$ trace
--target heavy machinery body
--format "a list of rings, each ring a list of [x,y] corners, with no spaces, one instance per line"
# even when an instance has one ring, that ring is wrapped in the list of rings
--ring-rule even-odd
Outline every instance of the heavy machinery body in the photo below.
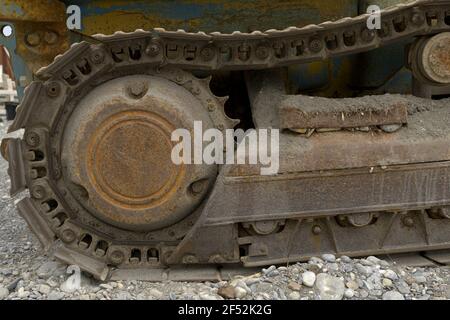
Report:
[[[231,273],[234,266],[252,267],[293,262],[326,252],[352,256],[441,250],[450,248],[450,103],[450,1],[287,0],[283,1],[112,1],[0,0],[0,26],[12,26],[13,36],[1,38],[1,42],[10,52],[21,103],[10,133],[25,128],[24,137],[3,139],[2,154],[9,161],[12,195],[29,189],[30,194],[17,204],[20,215],[26,220],[46,250],[53,250],[57,258],[80,267],[98,278],[205,279]],[[178,127],[194,132],[194,121],[202,121],[204,128],[280,129],[280,167],[277,175],[260,175],[261,165],[173,165],[170,156],[170,134]],[[366,9],[374,3],[382,8],[380,30],[368,29]],[[76,4],[81,10],[81,30],[68,30],[66,8]]]

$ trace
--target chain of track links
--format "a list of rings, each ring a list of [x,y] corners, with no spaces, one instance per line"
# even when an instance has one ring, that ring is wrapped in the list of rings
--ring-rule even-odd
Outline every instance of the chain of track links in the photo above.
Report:
[[[31,198],[26,198],[18,204],[19,212],[25,219],[46,249],[53,247],[55,239],[60,239],[55,256],[69,264],[74,264],[102,279],[109,273],[109,266],[117,266],[129,268],[157,268],[164,264],[166,258],[193,225],[201,212],[200,208],[179,222],[164,229],[143,233],[122,230],[109,225],[89,214],[73,197],[62,179],[62,167],[58,156],[61,152],[61,143],[65,124],[80,100],[97,85],[106,81],[131,74],[142,73],[164,78],[187,90],[201,102],[216,128],[223,130],[234,127],[238,121],[227,117],[223,108],[228,97],[215,97],[209,89],[210,78],[199,79],[190,73],[173,67],[155,68],[144,64],[139,68],[123,68],[96,46],[86,46],[81,54],[75,57],[72,51],[56,60],[69,66],[80,61],[93,61],[85,71],[82,77],[71,78],[71,84],[61,81],[59,75],[52,76],[45,82],[35,81],[27,88],[16,118],[10,129],[25,128],[24,140],[19,147],[14,147],[20,139],[8,144],[10,165],[15,170],[10,170],[12,185],[21,185],[21,189],[29,187]],[[50,110],[55,110],[53,115]]]
[[[449,28],[450,1],[427,1],[421,0],[405,5],[399,5],[382,11],[383,28],[377,31],[366,29],[367,15],[301,28],[292,27],[281,31],[270,30],[265,32],[223,34],[187,33],[183,31],[171,32],[156,28],[153,32],[138,31],[131,33],[118,32],[111,36],[96,35],[100,43],[91,44],[86,42],[75,44],[64,54],[55,58],[52,64],[40,70],[37,75],[40,80],[33,83],[27,88],[16,118],[9,131],[25,128],[24,142],[16,141],[10,144],[10,163],[15,162],[13,167],[29,169],[29,173],[24,169],[10,172],[15,191],[29,187],[32,198],[25,198],[17,207],[47,249],[56,237],[62,240],[55,254],[58,258],[70,264],[76,264],[100,279],[106,279],[111,266],[127,268],[141,268],[160,267],[180,238],[180,231],[192,225],[197,214],[192,215],[175,226],[160,232],[155,232],[143,241],[135,238],[133,234],[116,231],[111,238],[110,227],[87,214],[80,220],[82,208],[75,206],[61,178],[61,169],[56,155],[60,154],[60,142],[65,122],[79,99],[91,90],[90,86],[117,76],[142,72],[142,69],[148,69],[184,87],[201,100],[217,127],[221,129],[232,127],[235,123],[223,114],[224,99],[214,97],[207,87],[209,80],[200,80],[177,68],[202,69],[258,69],[304,62],[373,49],[385,44],[394,42],[406,36],[432,34]],[[57,115],[49,115],[45,130],[36,118],[36,114],[43,105],[48,110],[57,110]],[[165,246],[154,245],[155,240],[165,241]],[[36,159],[36,150],[42,153],[43,158]],[[38,170],[46,167],[47,172]]]
[[[262,69],[308,62],[369,50],[394,42],[404,37],[431,34],[450,29],[450,0],[419,0],[404,4],[400,4],[381,11],[381,30],[369,30],[366,23],[371,15],[365,14],[352,18],[348,17],[334,22],[326,22],[316,25],[309,25],[301,28],[291,27],[281,30],[255,31],[251,33],[234,32],[230,34],[215,32],[207,34],[203,32],[190,33],[183,30],[173,31],[157,28],[152,31],[137,30],[131,33],[117,32],[112,35],[96,34],[93,38],[107,46],[115,61],[127,61],[136,57],[159,66],[172,65],[186,69],[219,70]],[[58,68],[54,66],[39,70],[38,75],[45,78],[46,74],[54,74]]]

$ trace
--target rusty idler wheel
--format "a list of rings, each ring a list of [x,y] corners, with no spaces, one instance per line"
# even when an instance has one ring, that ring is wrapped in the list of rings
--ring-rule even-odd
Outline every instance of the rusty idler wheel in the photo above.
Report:
[[[202,121],[204,129],[212,128],[213,124],[200,101],[194,97],[192,93],[171,81],[156,76],[140,75],[114,79],[99,86],[82,99],[71,116],[64,134],[64,147],[62,155],[65,177],[69,182],[69,188],[74,196],[89,212],[105,222],[126,230],[149,231],[167,227],[183,219],[197,207],[213,183],[217,172],[217,166],[187,164],[183,165],[175,165],[171,159],[172,147],[177,142],[171,142],[171,132],[177,128],[185,128],[193,132],[194,121]],[[192,185],[196,186],[196,192],[192,192]]]

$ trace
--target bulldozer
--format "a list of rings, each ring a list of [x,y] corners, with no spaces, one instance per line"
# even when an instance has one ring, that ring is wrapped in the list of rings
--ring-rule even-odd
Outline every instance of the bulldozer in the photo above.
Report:
[[[111,0],[0,0],[1,43],[10,51],[21,104],[7,134],[22,133],[19,137],[6,136],[2,142],[2,155],[8,162],[12,196],[21,196],[17,209],[45,250],[67,264],[75,264],[98,279],[195,280],[223,278],[239,271],[270,265],[295,263],[326,253],[351,257],[416,252],[437,257],[450,248],[450,0],[279,0],[221,0],[133,1]],[[264,129],[278,131],[279,167],[275,174],[262,175],[260,163],[174,164],[171,155],[175,143],[170,134],[181,127],[191,133],[199,120],[206,129],[250,131]],[[80,28],[68,29],[69,7],[80,13]],[[246,142],[245,138],[225,147],[223,153]]]

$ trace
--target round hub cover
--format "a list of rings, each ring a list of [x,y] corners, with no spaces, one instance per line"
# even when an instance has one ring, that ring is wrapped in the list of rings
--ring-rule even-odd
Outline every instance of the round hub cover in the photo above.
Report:
[[[148,231],[165,227],[175,223],[185,217],[197,207],[215,179],[218,167],[201,164],[186,164],[176,165],[171,159],[172,149],[179,141],[171,142],[171,133],[179,127],[193,132],[194,121],[201,121],[204,130],[212,128],[213,124],[200,100],[196,99],[188,90],[164,78],[146,75],[140,75],[114,79],[97,87],[82,99],[69,119],[64,135],[63,161],[65,178],[69,180],[70,190],[75,197],[87,210],[100,219],[123,229]]]
[[[446,84],[450,84],[450,32],[444,32],[433,37],[428,40],[424,47],[422,57],[422,64],[425,72],[428,77],[432,80],[439,83]]]

